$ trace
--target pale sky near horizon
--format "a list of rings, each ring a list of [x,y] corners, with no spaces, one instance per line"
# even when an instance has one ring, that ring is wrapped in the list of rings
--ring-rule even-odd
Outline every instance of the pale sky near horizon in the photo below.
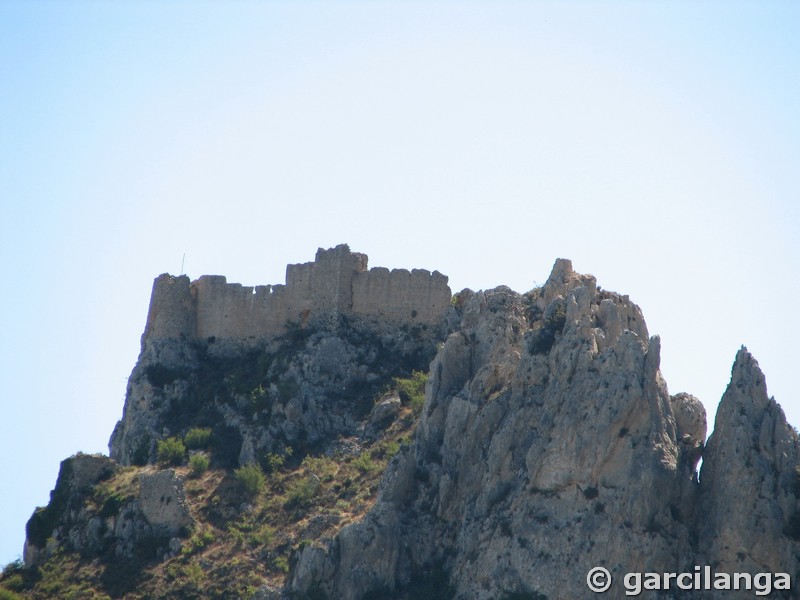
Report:
[[[699,396],[712,418],[739,346],[746,344],[764,369],[769,389],[794,425],[800,424],[800,397],[795,352],[800,333],[794,305],[800,294],[800,4],[785,2],[96,2],[0,2],[0,266],[2,270],[0,370],[0,566],[21,555],[26,520],[55,484],[59,461],[78,451],[107,453],[107,440],[122,411],[126,381],[138,354],[153,278],[163,272],[179,273],[184,252],[186,274],[222,274],[244,284],[282,283],[286,264],[313,260],[316,249],[343,243],[370,256],[370,266],[437,269],[450,277],[451,289],[485,289],[504,284],[522,292],[544,282],[556,257],[571,258],[577,271],[595,274],[601,287],[629,295],[642,309],[651,334],[662,336],[662,369],[671,393],[686,391]]]

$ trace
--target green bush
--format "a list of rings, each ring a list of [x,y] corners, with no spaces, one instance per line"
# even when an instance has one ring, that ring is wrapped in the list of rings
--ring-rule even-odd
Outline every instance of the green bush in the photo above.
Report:
[[[256,546],[268,546],[273,542],[275,534],[275,529],[267,524],[265,524],[249,535],[249,540],[251,545]]]
[[[401,444],[402,439],[395,441],[390,440],[381,443],[378,448],[381,455],[385,457],[389,460],[396,454],[400,451]]]
[[[248,399],[249,399],[249,406],[252,412],[255,413],[268,409],[270,405],[270,398],[269,391],[261,385],[258,385],[257,387],[250,391]]]
[[[216,539],[214,532],[210,529],[205,529],[198,531],[186,542],[181,550],[181,554],[185,556],[190,556],[202,550],[214,542]]]
[[[177,437],[171,437],[157,442],[157,460],[163,464],[179,465],[183,462],[186,452],[186,448],[183,442]]]
[[[285,460],[283,456],[276,453],[267,453],[266,460],[267,468],[270,473],[273,473],[278,471],[284,466]]]
[[[365,474],[366,474],[378,468],[378,466],[373,459],[369,451],[364,451],[357,457],[353,461],[353,465],[360,471]]]
[[[190,456],[189,463],[190,470],[193,477],[198,477],[207,470],[210,464],[210,459],[205,453],[196,453]]]
[[[205,449],[210,445],[212,430],[209,428],[193,428],[188,431],[184,437],[184,443],[187,449]]]
[[[235,476],[243,486],[248,495],[252,496],[256,496],[264,489],[266,482],[266,478],[263,472],[259,466],[254,464],[250,464],[240,467],[234,471]]]
[[[100,514],[101,517],[106,518],[117,515],[127,500],[127,498],[121,494],[113,492],[110,492],[108,496],[103,499],[103,503],[101,507]]]
[[[282,573],[288,573],[289,569],[289,564],[288,559],[284,556],[279,556],[274,559],[273,564],[275,569]]]
[[[402,401],[409,404],[412,408],[414,412],[418,414],[421,410],[425,399],[425,386],[428,380],[428,374],[425,372],[414,370],[409,378],[394,378],[394,383]]]
[[[0,587],[0,600],[24,600],[22,596],[10,590]]]
[[[307,476],[293,482],[287,487],[287,499],[284,505],[285,510],[291,510],[295,508],[301,508],[310,505],[311,501],[318,493],[320,489],[320,480],[314,476]]]
[[[22,575],[18,573],[14,574],[4,578],[0,584],[0,591],[4,588],[11,591],[22,591],[25,585],[24,579]]]

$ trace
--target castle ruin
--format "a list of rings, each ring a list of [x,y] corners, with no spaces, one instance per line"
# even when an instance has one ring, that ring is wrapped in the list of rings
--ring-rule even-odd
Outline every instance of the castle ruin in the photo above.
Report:
[[[287,324],[293,323],[301,326],[335,321],[340,315],[397,324],[435,326],[441,323],[451,298],[448,278],[437,271],[376,268],[367,269],[368,257],[364,254],[351,252],[346,243],[331,249],[318,249],[314,262],[287,265],[285,285],[263,285],[252,287],[227,282],[225,276],[205,275],[192,282],[187,275],[176,276],[163,274],[155,278],[143,340],[231,338],[243,340],[278,336],[286,332]]]

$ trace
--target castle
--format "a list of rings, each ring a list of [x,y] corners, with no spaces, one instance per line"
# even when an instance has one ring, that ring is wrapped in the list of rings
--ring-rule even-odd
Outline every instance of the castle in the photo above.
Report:
[[[205,275],[194,281],[187,276],[161,275],[155,278],[143,340],[179,338],[184,339],[224,339],[251,340],[282,335],[290,322],[302,326],[334,320],[340,316],[355,317],[398,324],[433,326],[440,324],[450,303],[451,295],[447,277],[437,271],[376,268],[367,269],[368,257],[364,254],[351,252],[345,243],[329,250],[318,249],[314,262],[287,265],[285,285],[265,285],[250,287],[228,282],[224,276]]]

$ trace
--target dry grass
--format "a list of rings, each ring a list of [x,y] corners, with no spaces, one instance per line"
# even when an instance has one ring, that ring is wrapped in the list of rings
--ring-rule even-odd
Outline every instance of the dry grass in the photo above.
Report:
[[[309,543],[324,544],[348,524],[360,520],[375,502],[379,481],[390,459],[404,441],[409,439],[416,425],[414,409],[407,404],[380,440],[370,443],[351,439],[348,447],[361,448],[360,452],[330,456],[306,456],[301,462],[297,457],[267,475],[265,489],[254,496],[246,494],[231,470],[212,469],[192,478],[188,466],[175,468],[184,483],[188,508],[197,525],[182,540],[182,550],[179,555],[166,561],[141,564],[135,569],[123,569],[112,560],[82,560],[75,555],[58,555],[41,567],[39,581],[22,596],[32,598],[107,598],[124,588],[126,599],[165,598],[247,598],[261,585],[283,586],[293,554],[301,546]],[[109,498],[128,499],[137,495],[139,473],[157,470],[154,466],[122,468],[113,478],[100,484],[88,500],[100,511]],[[101,584],[114,579],[114,591]]]

